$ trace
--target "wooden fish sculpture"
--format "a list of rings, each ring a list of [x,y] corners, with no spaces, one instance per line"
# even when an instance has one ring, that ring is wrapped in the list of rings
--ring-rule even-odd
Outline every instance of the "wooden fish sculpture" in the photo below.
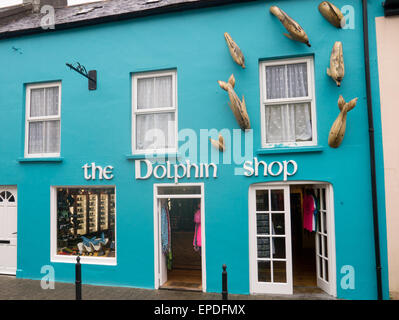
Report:
[[[218,139],[219,140],[216,140],[211,138],[209,139],[212,145],[220,151],[223,152],[225,151],[225,144],[223,136],[220,133]]]
[[[307,44],[310,48],[311,46],[308,37],[306,33],[300,25],[294,20],[290,17],[282,10],[276,6],[272,6],[270,9],[270,12],[277,17],[289,33],[289,34],[284,33],[285,36],[292,40],[298,41]]]
[[[225,32],[224,35],[226,41],[231,55],[234,61],[243,68],[245,68],[245,60],[244,56],[242,52],[238,46],[227,32]]]
[[[334,45],[332,51],[330,59],[330,68],[327,69],[327,73],[336,83],[339,88],[340,86],[345,74],[345,70],[343,54],[343,49],[342,42],[337,41]]]
[[[241,129],[244,130],[250,129],[250,122],[246,107],[244,96],[241,102],[234,90],[235,83],[235,79],[233,73],[229,79],[227,83],[223,81],[217,81],[221,88],[228,92],[229,97],[230,101],[229,105]]]
[[[328,141],[329,146],[333,148],[338,148],[342,142],[345,134],[346,126],[347,113],[355,107],[357,103],[358,98],[353,99],[347,104],[344,99],[341,95],[338,101],[338,106],[341,111],[337,118],[333,124],[330,131]]]
[[[344,16],[340,10],[330,2],[326,1],[322,1],[324,2],[321,2],[318,8],[320,12],[323,16],[327,20],[333,25],[338,28],[342,28],[346,25],[346,21]]]

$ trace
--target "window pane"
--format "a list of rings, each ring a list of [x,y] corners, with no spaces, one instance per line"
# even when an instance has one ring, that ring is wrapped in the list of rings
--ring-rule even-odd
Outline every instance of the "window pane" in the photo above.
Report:
[[[44,87],[39,89],[33,89],[29,92],[31,92],[30,99],[30,116],[33,117],[44,116],[45,114],[45,91]]]
[[[257,213],[257,234],[260,235],[268,235],[270,234],[269,223],[269,214]]]
[[[44,153],[59,153],[60,149],[60,121],[46,121],[45,123],[44,121],[45,130],[44,151]]]
[[[159,108],[172,107],[173,104],[172,99],[172,76],[164,76],[160,77],[155,78],[155,103],[154,107]]]
[[[302,103],[300,104],[291,104],[281,105],[265,106],[266,143],[279,143],[288,142],[311,141],[312,137],[311,108],[310,103]]]
[[[115,257],[115,188],[57,188],[57,254],[62,255],[87,255],[101,257]]]
[[[285,237],[273,237],[273,258],[281,259],[285,259],[286,258]]]
[[[154,78],[144,78],[142,79],[138,79],[137,82],[137,108],[140,109],[144,109],[153,108],[154,104]]]
[[[271,282],[271,262],[269,261],[258,261],[258,281],[261,282]]]
[[[28,148],[28,152],[29,154],[42,153],[43,151],[43,130],[44,122],[33,122],[29,123],[29,129]]]
[[[201,194],[201,187],[199,186],[183,186],[181,187],[158,187],[158,194],[161,195],[166,195],[185,194]]]
[[[137,109],[163,108],[172,107],[173,105],[173,101],[172,97],[173,93],[172,82],[172,76],[159,76],[161,77],[143,78],[137,80]]]
[[[273,213],[272,216],[273,234],[278,235],[285,235],[285,226],[284,217],[284,213]]]
[[[257,237],[257,250],[258,258],[270,258],[270,238],[268,237]]]
[[[287,64],[288,92],[288,98],[301,97],[308,97],[308,82],[307,67],[307,63],[300,63],[298,64]]]
[[[269,191],[267,190],[257,190],[256,193],[256,210],[259,211],[266,211],[270,210],[269,205],[269,200],[268,195],[269,197]]]
[[[46,111],[45,115],[47,116],[58,115],[59,111],[59,87],[49,87],[51,88],[46,88]]]
[[[31,117],[50,116],[58,115],[59,105],[59,87],[51,87],[47,88],[32,89],[30,99],[31,99],[30,114]]]
[[[287,282],[286,275],[286,262],[284,261],[273,261],[273,282],[281,283],[285,283]]]
[[[285,98],[287,97],[286,84],[286,65],[280,65],[278,66],[266,66],[266,86],[267,99],[272,99]]]
[[[284,190],[271,190],[271,210],[274,211],[284,211]]]
[[[175,148],[175,113],[159,113],[157,114],[140,114],[136,116],[136,149],[141,150],[156,149]]]

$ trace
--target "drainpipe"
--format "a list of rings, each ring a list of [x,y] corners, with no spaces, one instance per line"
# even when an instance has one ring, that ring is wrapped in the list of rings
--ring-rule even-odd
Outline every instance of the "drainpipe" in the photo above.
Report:
[[[378,207],[376,173],[375,148],[374,126],[373,117],[371,86],[370,67],[369,44],[368,15],[367,0],[362,0],[363,12],[363,27],[364,49],[365,63],[366,85],[368,117],[369,131],[369,137],[371,176],[372,193],[373,215],[374,234],[376,267],[377,289],[378,300],[382,300],[383,297],[382,292],[381,261],[380,246],[379,223],[378,216]]]

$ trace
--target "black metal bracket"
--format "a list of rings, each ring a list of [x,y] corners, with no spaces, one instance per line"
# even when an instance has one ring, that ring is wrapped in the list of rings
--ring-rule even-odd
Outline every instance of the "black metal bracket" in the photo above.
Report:
[[[69,68],[77,72],[85,77],[89,80],[88,83],[88,89],[91,90],[96,90],[97,88],[97,71],[95,70],[91,70],[87,72],[86,68],[78,62],[76,62],[76,66],[72,65],[74,64],[66,63],[66,64]]]

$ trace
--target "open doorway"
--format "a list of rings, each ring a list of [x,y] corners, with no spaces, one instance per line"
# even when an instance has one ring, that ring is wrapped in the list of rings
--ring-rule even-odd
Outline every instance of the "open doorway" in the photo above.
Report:
[[[201,203],[200,199],[163,199],[161,202],[161,230],[162,254],[166,255],[167,271],[167,281],[160,287],[170,289],[202,290],[201,267],[201,237],[200,214],[200,207]],[[166,224],[168,224],[168,235],[166,235]]]
[[[251,293],[267,293],[290,294],[297,292],[316,293],[323,291],[331,295],[336,296],[335,257],[334,218],[333,201],[333,190],[330,184],[311,182],[292,182],[283,184],[277,183],[262,183],[251,186],[249,191],[250,235],[250,253]]]
[[[205,271],[203,267],[205,263],[204,250],[204,207],[202,195],[202,185],[181,185],[177,186],[159,185],[155,187],[156,220],[157,222],[155,238],[156,244],[156,252],[155,261],[157,266],[156,271],[155,287],[163,289],[187,290],[196,291],[205,291]]]

